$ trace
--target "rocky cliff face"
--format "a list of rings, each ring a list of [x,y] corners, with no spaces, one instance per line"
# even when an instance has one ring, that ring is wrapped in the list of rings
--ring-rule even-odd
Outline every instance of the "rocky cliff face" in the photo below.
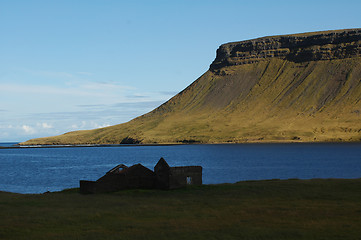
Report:
[[[218,49],[216,58],[210,66],[210,70],[215,73],[219,73],[219,69],[226,66],[249,64],[256,63],[263,60],[271,58],[277,58],[295,62],[302,62],[319,60],[342,59],[357,56],[361,56],[361,29],[351,29],[349,30],[344,30],[325,32],[318,32],[305,34],[301,34],[278,36],[266,37],[245,41],[229,43],[221,45]]]

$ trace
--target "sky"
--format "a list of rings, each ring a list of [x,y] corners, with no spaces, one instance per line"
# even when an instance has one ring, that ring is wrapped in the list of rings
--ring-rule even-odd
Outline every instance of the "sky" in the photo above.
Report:
[[[208,70],[209,66],[216,56],[216,49],[223,43],[246,40],[265,36],[361,27],[361,1],[317,1],[255,0],[251,1],[217,0],[193,0],[153,1],[71,0],[38,1],[0,0],[0,142],[18,142],[38,137],[52,136],[75,130],[91,129],[123,123],[148,112],[160,105],[185,88]]]

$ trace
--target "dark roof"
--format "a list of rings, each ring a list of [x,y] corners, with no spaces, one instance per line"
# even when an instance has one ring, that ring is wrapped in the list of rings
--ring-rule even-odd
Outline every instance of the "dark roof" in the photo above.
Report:
[[[164,168],[169,169],[170,167],[166,161],[165,162],[164,158],[160,158],[160,159],[156,165],[155,165],[154,169],[160,169]]]
[[[151,170],[145,167],[141,164],[137,164],[130,167],[126,168],[125,167],[122,171],[118,172],[121,174],[130,175],[136,175],[144,173],[153,174],[155,173]]]
[[[118,165],[107,172],[106,174],[113,173],[118,173],[125,169],[125,168],[129,168],[127,166],[123,164],[120,164]],[[122,170],[119,169],[122,168]]]

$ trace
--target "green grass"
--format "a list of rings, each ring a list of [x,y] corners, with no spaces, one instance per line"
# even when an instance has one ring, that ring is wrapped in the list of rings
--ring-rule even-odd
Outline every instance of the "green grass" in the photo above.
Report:
[[[327,179],[329,180],[289,180],[251,181],[234,184],[208,185],[168,191],[154,190],[130,190],[114,193],[94,195],[80,195],[77,188],[62,192],[36,195],[27,195],[8,193],[0,193],[0,239],[165,239],[359,239],[361,232],[361,179],[343,180]]]

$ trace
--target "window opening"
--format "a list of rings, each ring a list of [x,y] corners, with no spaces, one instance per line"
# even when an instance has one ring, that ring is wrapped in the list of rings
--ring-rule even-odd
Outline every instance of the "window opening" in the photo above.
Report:
[[[187,186],[188,185],[192,184],[192,177],[187,176],[186,179]]]

